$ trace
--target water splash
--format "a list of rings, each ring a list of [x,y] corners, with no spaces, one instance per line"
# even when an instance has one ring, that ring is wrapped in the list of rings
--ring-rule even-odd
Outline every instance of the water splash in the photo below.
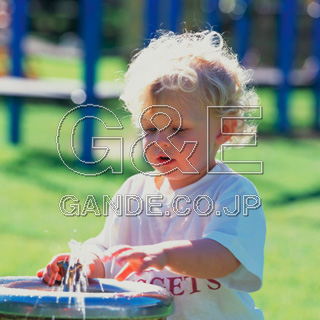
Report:
[[[68,243],[71,253],[70,253],[68,270],[66,276],[65,282],[69,284],[69,278],[71,275],[70,271],[75,269],[80,263],[82,267],[77,269],[76,275],[72,277],[72,282],[69,287],[69,291],[76,292],[87,291],[88,282],[86,276],[89,272],[89,264],[86,258],[86,254],[83,250],[82,243],[72,239]]]
[[[83,320],[86,318],[85,305],[85,297],[83,293],[87,291],[88,281],[86,275],[89,269],[89,264],[86,258],[86,254],[83,250],[82,243],[72,239],[68,243],[70,250],[70,256],[68,262],[68,268],[65,275],[60,287],[59,291],[65,291],[66,285],[64,284],[68,284],[69,293],[70,292],[76,293],[76,295],[70,295],[68,303],[69,308],[73,308],[76,307],[81,313],[83,317]],[[57,297],[57,304],[59,299],[59,294]],[[80,263],[81,267],[78,267]]]

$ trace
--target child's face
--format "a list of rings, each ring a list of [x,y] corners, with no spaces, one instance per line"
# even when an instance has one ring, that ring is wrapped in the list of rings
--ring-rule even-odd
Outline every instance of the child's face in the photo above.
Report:
[[[198,180],[207,173],[207,160],[209,155],[209,170],[213,167],[215,163],[214,158],[217,151],[215,144],[215,139],[220,131],[220,121],[217,119],[212,119],[209,127],[210,141],[210,148],[207,148],[207,117],[206,110],[194,99],[188,97],[186,101],[171,94],[156,100],[158,107],[153,107],[145,112],[142,118],[141,124],[144,130],[147,134],[143,140],[143,145],[146,157],[152,166],[160,173],[164,174],[169,181],[172,188],[177,189],[188,185]],[[165,106],[173,107],[173,109]]]

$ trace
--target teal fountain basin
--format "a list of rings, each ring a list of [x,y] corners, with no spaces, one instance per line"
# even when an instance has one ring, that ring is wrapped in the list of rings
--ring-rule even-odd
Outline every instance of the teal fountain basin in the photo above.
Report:
[[[40,279],[36,277],[0,277],[0,320],[7,319],[117,319],[139,319],[150,320],[152,319],[163,320],[173,313],[174,308],[172,295],[164,289],[158,286],[128,281],[119,282],[115,280],[107,279],[89,279],[86,292],[65,292],[61,290],[59,285],[48,286]]]

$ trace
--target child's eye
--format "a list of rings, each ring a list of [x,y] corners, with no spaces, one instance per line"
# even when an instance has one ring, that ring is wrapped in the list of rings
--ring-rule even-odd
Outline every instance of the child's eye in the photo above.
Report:
[[[179,128],[173,128],[173,130],[175,131],[176,135],[177,133],[185,131],[185,129],[181,127]]]
[[[157,128],[153,128],[155,127],[151,128],[144,129],[145,132],[149,133],[153,133],[157,131]]]

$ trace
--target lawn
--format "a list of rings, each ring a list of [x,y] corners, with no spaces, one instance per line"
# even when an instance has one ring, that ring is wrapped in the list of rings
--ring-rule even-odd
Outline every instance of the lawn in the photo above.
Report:
[[[72,107],[71,103],[58,104],[29,101],[24,108],[21,145],[15,146],[8,143],[8,112],[2,100],[0,106],[0,216],[2,252],[0,263],[0,276],[17,275],[32,275],[56,253],[68,251],[68,240],[74,239],[82,242],[98,233],[104,224],[104,216],[97,217],[93,212],[85,217],[66,217],[59,211],[59,201],[65,194],[73,194],[78,198],[82,207],[87,195],[94,195],[102,209],[102,195],[112,195],[127,177],[136,173],[129,160],[125,160],[123,175],[106,174],[95,177],[87,177],[75,174],[63,165],[57,154],[55,142],[57,126],[64,114]],[[266,319],[278,320],[289,319],[318,319],[320,312],[320,286],[318,274],[320,259],[318,252],[320,220],[319,214],[320,202],[320,143],[319,138],[292,138],[271,136],[267,133],[273,132],[276,114],[273,91],[260,91],[264,113],[258,146],[229,150],[225,156],[225,160],[263,160],[265,172],[261,175],[247,175],[256,185],[262,199],[267,221],[268,231],[265,253],[264,287],[258,292],[253,294],[257,305],[263,309]],[[312,94],[306,90],[300,90],[293,93],[290,115],[293,124],[303,129],[307,129],[312,122]],[[135,139],[128,115],[119,109],[116,100],[102,103],[117,113],[124,127],[123,134],[127,150]]]
[[[35,78],[53,78],[76,79],[83,79],[84,65],[81,58],[75,57],[63,57],[45,56],[41,54],[37,55],[29,55],[24,58],[24,69],[27,76]],[[109,81],[118,80],[122,71],[126,68],[126,63],[124,59],[114,56],[110,56],[106,57],[101,57],[97,63],[96,69],[98,81]],[[1,69],[6,69],[9,67],[2,67]]]

